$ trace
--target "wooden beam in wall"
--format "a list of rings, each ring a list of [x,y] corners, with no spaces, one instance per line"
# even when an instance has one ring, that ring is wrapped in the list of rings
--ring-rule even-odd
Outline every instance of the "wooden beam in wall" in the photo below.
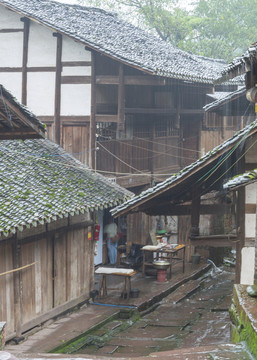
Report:
[[[55,90],[55,107],[54,111],[55,133],[55,142],[60,145],[61,141],[60,117],[61,97],[61,82],[62,62],[61,64],[62,58],[62,35],[58,34],[59,33],[54,33],[53,36],[55,36],[57,40],[56,55],[56,69]]]
[[[96,122],[108,122],[108,123],[110,122],[117,123],[119,122],[118,115],[110,115],[96,114]]]
[[[96,155],[96,103],[96,72],[95,65],[96,61],[95,56],[95,54],[92,50],[91,55],[91,59],[92,63],[91,70],[91,107],[90,128],[90,145],[91,157],[90,155],[91,162],[92,163],[88,165],[92,167],[91,168],[95,169],[96,163],[95,159]]]
[[[156,76],[130,76],[126,75],[125,77],[124,75],[124,84],[126,85],[157,86],[162,86],[166,85],[166,79],[160,78]],[[109,75],[97,75],[96,78],[96,84],[99,85],[119,85],[119,76]],[[122,63],[119,64],[122,65]]]
[[[73,67],[78,67],[82,66],[83,67],[87,67],[92,65],[92,62],[90,61],[62,61],[62,66]]]
[[[148,114],[167,115],[176,114],[177,111],[176,108],[125,108],[125,113],[128,114]]]
[[[152,203],[152,206],[148,205],[149,211],[147,211],[147,214],[155,216],[160,215],[175,216],[179,216],[190,215],[192,212],[192,206],[190,205],[173,205],[163,204],[163,202],[161,206],[159,206],[156,204]],[[221,204],[208,204],[204,205],[200,205],[200,209],[199,210],[201,215],[221,214],[230,213],[235,213],[235,206],[230,204],[231,205]],[[142,210],[141,207],[140,210]]]
[[[64,84],[91,84],[91,76],[62,76],[61,79],[61,83]]]
[[[10,33],[23,32],[23,31],[22,27],[21,29],[15,29],[11,28],[7,29],[8,28],[4,29],[0,29],[0,33]]]
[[[16,72],[20,72],[22,71],[22,67],[0,67],[0,73],[10,72],[11,73]]]
[[[245,204],[245,213],[248,214],[256,214],[256,204]]]
[[[21,98],[22,104],[27,105],[27,72],[28,52],[28,44],[29,38],[30,20],[27,18],[22,18],[21,21],[23,21],[24,25],[23,40],[23,49],[22,68],[22,94]]]

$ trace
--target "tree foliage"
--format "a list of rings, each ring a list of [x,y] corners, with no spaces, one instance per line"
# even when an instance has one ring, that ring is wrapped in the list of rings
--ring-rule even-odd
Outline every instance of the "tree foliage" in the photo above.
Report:
[[[197,0],[193,8],[189,9],[182,8],[178,0],[78,0],[85,5],[92,5],[102,7],[108,10],[117,12],[121,17],[133,22],[134,24],[154,32],[163,39],[184,50],[192,52],[196,54],[216,58],[222,58],[229,61],[236,56],[240,56],[249,46],[249,45],[257,40],[257,27],[256,23],[257,13],[257,0]]]

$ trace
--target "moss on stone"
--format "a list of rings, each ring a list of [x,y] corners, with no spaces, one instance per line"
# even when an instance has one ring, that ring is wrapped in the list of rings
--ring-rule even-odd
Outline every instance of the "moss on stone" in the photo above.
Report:
[[[234,343],[245,342],[251,354],[256,358],[257,358],[257,335],[252,326],[251,323],[244,312],[242,310],[239,315],[236,308],[237,307],[233,304],[232,304],[229,311],[231,320],[233,324],[231,334],[231,339]]]

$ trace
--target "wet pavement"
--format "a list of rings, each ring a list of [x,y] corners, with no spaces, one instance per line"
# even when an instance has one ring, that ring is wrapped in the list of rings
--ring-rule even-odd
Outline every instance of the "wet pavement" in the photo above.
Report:
[[[166,297],[158,303],[156,309],[143,316],[132,325],[131,319],[127,320],[116,319],[110,322],[91,335],[95,337],[90,344],[84,347],[81,343],[81,349],[76,353],[103,356],[113,355],[111,357],[132,357],[145,356],[155,352],[161,352],[181,348],[187,348],[211,345],[218,345],[226,343],[230,344],[230,322],[228,310],[231,304],[234,279],[234,272],[226,269],[221,273],[212,275],[212,271],[208,274],[197,280],[191,280]],[[106,333],[111,334],[110,339],[106,338]]]
[[[132,282],[132,287],[140,289],[139,298],[121,299],[122,282],[116,285],[116,289],[109,291],[107,297],[94,300],[100,305],[87,305],[76,311],[54,321],[50,321],[27,335],[26,341],[18,345],[8,344],[5,349],[15,355],[20,359],[57,358],[76,359],[74,358],[109,359],[115,358],[124,359],[138,358],[137,360],[149,359],[149,357],[157,357],[161,359],[193,360],[212,359],[238,359],[247,360],[252,359],[243,346],[230,344],[230,321],[228,311],[231,303],[232,291],[234,280],[234,271],[227,267],[220,273],[216,273],[212,270],[206,275],[206,262],[196,266],[188,265],[184,275],[179,268],[174,271],[172,279],[164,283],[158,283],[154,276],[143,278],[139,272]],[[45,354],[56,347],[76,337],[79,337],[79,341],[74,348],[72,343],[68,351],[76,350],[76,353],[68,354]],[[123,311],[123,306],[136,307],[141,310],[140,317],[136,315],[129,319],[123,319],[130,310]],[[91,330],[87,336],[80,338],[86,330]],[[123,315],[118,318],[117,314],[121,311]]]

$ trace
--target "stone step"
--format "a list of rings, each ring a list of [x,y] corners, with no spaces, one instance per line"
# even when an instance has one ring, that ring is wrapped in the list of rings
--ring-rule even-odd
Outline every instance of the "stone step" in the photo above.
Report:
[[[176,304],[185,299],[189,297],[194,293],[199,290],[200,290],[202,281],[202,280],[197,279],[199,280],[191,280],[186,283],[180,287],[171,294],[165,299],[166,303],[168,301],[173,303]]]

